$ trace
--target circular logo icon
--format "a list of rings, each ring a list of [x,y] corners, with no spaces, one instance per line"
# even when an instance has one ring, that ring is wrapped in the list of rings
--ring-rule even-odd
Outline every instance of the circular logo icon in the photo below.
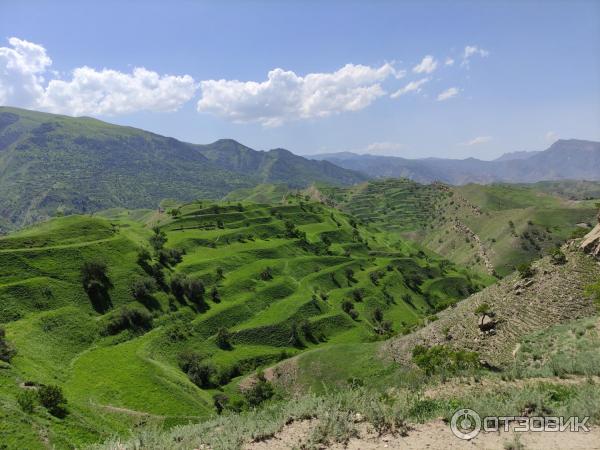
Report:
[[[469,440],[478,435],[481,429],[481,418],[478,413],[470,409],[460,409],[455,412],[451,420],[451,429],[454,435],[459,438],[465,440]]]

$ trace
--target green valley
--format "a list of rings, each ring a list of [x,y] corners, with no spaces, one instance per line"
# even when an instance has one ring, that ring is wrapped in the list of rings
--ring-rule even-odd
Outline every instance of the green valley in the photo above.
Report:
[[[46,222],[0,238],[0,300],[3,306],[1,318],[7,341],[17,352],[1,370],[0,400],[5,410],[2,421],[9,448],[26,441],[28,448],[81,446],[124,432],[139,422],[154,418],[167,426],[204,420],[215,415],[215,403],[227,401],[225,407],[237,410],[257,401],[243,394],[246,375],[312,349],[331,349],[332,355],[354,344],[373,343],[411,330],[434,318],[434,314],[489,284],[493,278],[464,270],[427,250],[387,232],[363,227],[351,216],[317,202],[306,201],[304,195],[288,194],[284,203],[217,202],[199,201],[177,206],[167,212],[114,210],[95,216],[70,216]],[[58,418],[39,405],[29,414],[18,405],[21,396],[44,385],[59,385],[67,401],[67,415]]]

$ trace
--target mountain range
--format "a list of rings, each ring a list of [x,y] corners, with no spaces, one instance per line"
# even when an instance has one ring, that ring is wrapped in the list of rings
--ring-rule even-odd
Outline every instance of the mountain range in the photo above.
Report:
[[[231,140],[220,140],[208,145],[195,145],[134,128],[114,125],[91,118],[76,118],[0,106],[0,231],[20,226],[58,214],[89,212],[113,207],[140,208],[155,207],[164,198],[175,198],[183,202],[199,198],[218,199],[233,190],[268,182],[283,182],[292,188],[304,187],[313,182],[320,182],[337,185],[352,184],[366,180],[367,176],[334,165],[330,162],[310,160],[281,149],[257,151]]]
[[[341,167],[362,172],[373,178],[404,177],[423,183],[437,181],[457,185],[472,183],[487,184],[497,182],[520,183],[531,183],[546,180],[600,180],[600,142],[571,139],[557,141],[544,151],[506,153],[494,161],[485,161],[473,158],[459,159],[426,158],[422,159],[409,159],[391,156],[363,155],[347,152],[322,154],[310,156],[312,159],[329,161]]]

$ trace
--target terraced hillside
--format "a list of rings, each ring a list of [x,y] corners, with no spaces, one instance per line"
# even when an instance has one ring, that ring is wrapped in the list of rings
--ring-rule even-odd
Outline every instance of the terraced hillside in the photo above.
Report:
[[[321,204],[291,196],[282,204],[193,202],[165,212],[114,210],[100,216],[73,216],[55,219],[0,239],[0,321],[7,334],[0,341],[7,351],[0,370],[0,420],[3,443],[7,448],[70,448],[124,433],[142,423],[158,421],[165,426],[207,419],[228,398],[227,408],[242,409],[258,400],[241,392],[239,386],[249,373],[311,349],[324,349],[380,340],[399,332],[407,332],[428,316],[488,284],[491,278],[475,275],[391,234],[364,228],[351,216]],[[67,413],[30,402],[30,393],[45,390],[44,385],[58,385],[65,395]]]
[[[581,235],[591,228],[597,208],[598,199],[574,200],[561,196],[559,192],[572,192],[581,182],[542,183],[538,185],[479,185],[473,184],[457,187],[452,187],[441,184],[422,185],[406,179],[390,179],[373,181],[362,185],[346,188],[320,188],[321,192],[329,198],[329,203],[360,218],[363,222],[382,230],[399,232],[405,237],[416,240],[427,247],[459,264],[481,271],[502,276],[509,274],[520,264],[534,260],[562,243],[574,233]],[[585,192],[593,193],[593,183]]]

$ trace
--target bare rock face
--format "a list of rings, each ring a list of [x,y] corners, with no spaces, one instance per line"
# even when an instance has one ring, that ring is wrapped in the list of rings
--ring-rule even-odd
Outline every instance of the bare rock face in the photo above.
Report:
[[[589,233],[585,236],[581,244],[581,247],[585,252],[590,254],[599,259],[600,259],[600,212],[598,218],[599,224]]]

